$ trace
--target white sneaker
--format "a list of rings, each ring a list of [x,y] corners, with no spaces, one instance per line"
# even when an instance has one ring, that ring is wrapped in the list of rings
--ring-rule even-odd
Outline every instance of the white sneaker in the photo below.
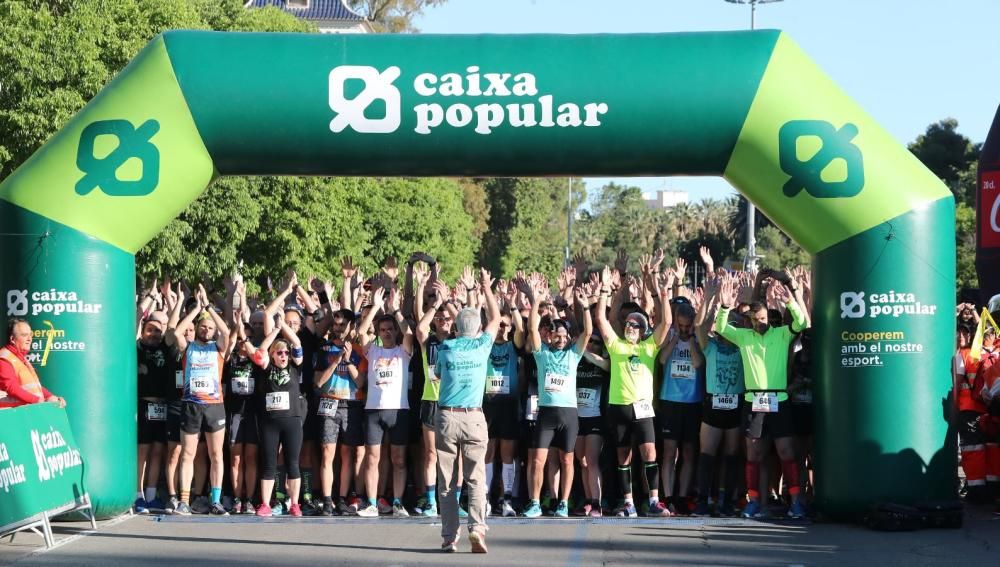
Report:
[[[516,511],[512,507],[510,500],[504,499],[502,503],[502,517],[516,517],[517,515]]]
[[[394,517],[403,518],[410,517],[410,515],[403,505],[395,502],[392,506],[392,516]]]
[[[379,517],[379,512],[378,508],[374,505],[370,504],[362,508],[358,509],[357,515],[361,517]]]

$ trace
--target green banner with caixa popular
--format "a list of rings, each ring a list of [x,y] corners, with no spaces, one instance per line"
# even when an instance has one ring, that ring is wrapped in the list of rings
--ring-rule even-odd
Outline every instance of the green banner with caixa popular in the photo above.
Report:
[[[0,533],[34,516],[53,511],[63,512],[89,503],[85,479],[86,468],[84,459],[73,436],[65,410],[49,402],[0,410],[0,498]]]

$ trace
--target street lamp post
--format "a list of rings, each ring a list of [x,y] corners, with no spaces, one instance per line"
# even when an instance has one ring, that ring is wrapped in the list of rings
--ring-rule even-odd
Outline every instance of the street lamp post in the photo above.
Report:
[[[571,177],[567,179],[568,184],[567,187],[567,239],[565,253],[565,263],[564,268],[570,266],[571,262],[571,248],[572,226],[573,207],[572,204],[572,179]]]
[[[744,263],[744,269],[748,271],[755,270],[758,257],[756,251],[755,226],[755,215],[756,209],[752,202],[744,197],[747,202],[746,233],[747,241],[747,251]],[[750,30],[755,30],[755,21],[756,5],[761,4],[784,1],[782,0],[724,0],[727,2],[735,4],[749,4],[751,8]]]

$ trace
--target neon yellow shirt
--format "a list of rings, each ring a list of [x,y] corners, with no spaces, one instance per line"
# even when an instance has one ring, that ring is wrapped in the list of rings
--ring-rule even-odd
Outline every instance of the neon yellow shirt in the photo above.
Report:
[[[805,317],[796,303],[791,302],[786,305],[793,318],[791,326],[771,327],[762,335],[754,330],[733,327],[728,321],[729,309],[720,309],[715,322],[715,329],[719,334],[739,347],[744,369],[744,376],[747,393],[744,398],[749,402],[753,400],[752,391],[771,391],[778,392],[778,402],[787,400],[787,363],[790,345],[794,339],[795,334],[806,328]]]
[[[653,401],[653,373],[655,361],[659,348],[652,336],[636,344],[632,344],[617,337],[612,337],[606,346],[610,359],[609,405],[627,405],[642,400]]]

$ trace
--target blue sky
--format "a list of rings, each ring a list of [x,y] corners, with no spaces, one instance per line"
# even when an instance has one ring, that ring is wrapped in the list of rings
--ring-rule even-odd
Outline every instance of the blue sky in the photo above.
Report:
[[[854,99],[901,143],[910,143],[932,123],[949,116],[959,120],[959,131],[977,143],[984,140],[1000,101],[1000,68],[996,62],[1000,50],[1000,0],[788,0],[757,6],[757,28],[783,29]],[[444,6],[428,9],[416,23],[423,33],[630,33],[731,30],[749,28],[750,8],[717,0],[449,0]],[[668,188],[687,190],[693,202],[708,197],[719,198],[735,192],[722,178],[686,178],[632,178],[620,180],[650,190]],[[592,191],[609,180],[593,178],[586,181]]]

